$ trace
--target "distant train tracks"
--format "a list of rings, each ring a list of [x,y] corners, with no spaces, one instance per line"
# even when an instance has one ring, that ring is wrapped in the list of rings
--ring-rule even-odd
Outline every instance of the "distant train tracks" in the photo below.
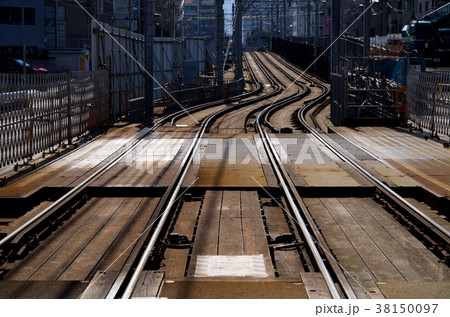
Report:
[[[270,246],[272,254],[276,250],[293,249],[298,252],[297,261],[302,258],[307,272],[320,272],[332,297],[337,298],[357,298],[355,291],[330,249],[326,240],[289,174],[276,149],[270,133],[281,132],[270,121],[273,114],[287,106],[304,102],[296,113],[298,123],[344,162],[356,169],[377,188],[377,197],[401,217],[404,222],[411,223],[416,232],[416,236],[427,240],[427,246],[436,248],[432,251],[443,261],[447,259],[450,243],[449,232],[414,207],[337,148],[306,121],[306,113],[316,105],[325,103],[330,89],[310,75],[302,76],[302,81],[288,86],[269,67],[274,67],[291,82],[295,80],[284,68],[288,68],[292,73],[301,74],[298,70],[283,61],[275,55],[263,59],[261,54],[248,54],[249,74],[257,84],[255,89],[238,97],[197,106],[186,109],[196,118],[188,118],[189,114],[184,109],[164,118],[135,140],[126,144],[111,156],[88,177],[38,214],[0,240],[0,263],[12,264],[28,251],[33,249],[65,220],[75,213],[78,205],[82,205],[86,199],[85,190],[109,171],[142,143],[146,137],[157,131],[163,136],[167,133],[173,132],[179,122],[198,121],[199,124],[188,125],[182,124],[177,126],[187,129],[179,132],[188,135],[187,147],[168,183],[163,190],[146,223],[145,228],[132,245],[132,249],[117,274],[106,293],[105,298],[132,298],[144,271],[160,267],[167,241],[168,235],[177,217],[184,196],[190,189],[186,182],[190,167],[204,140],[213,128],[220,132],[222,123],[238,122],[245,134],[253,128],[258,134],[262,142],[264,153],[268,158],[279,187],[274,196],[262,186],[258,191],[267,195],[283,210],[286,222],[295,223],[294,237],[286,244]],[[170,247],[192,249],[193,241],[187,241],[183,236]],[[311,87],[315,87],[315,95],[311,94]],[[273,267],[278,265],[272,256]],[[189,254],[186,266],[186,271],[190,260]],[[227,187],[224,191],[234,190]]]
[[[177,121],[193,112],[205,111],[213,114],[207,114],[198,130],[175,175],[164,193],[153,214],[149,221],[150,225],[137,242],[133,253],[127,261],[109,293],[108,298],[122,297],[127,299],[131,296],[137,280],[163,230],[167,225],[166,221],[171,213],[181,189],[182,184],[195,153],[205,132],[217,118],[225,113],[262,101],[281,92],[279,87],[270,92],[264,93],[256,97],[251,97],[256,93],[261,93],[262,87],[258,84],[254,91],[223,101],[218,101],[181,110],[163,118],[150,129],[130,144],[124,146],[111,156],[103,166],[95,170],[95,172],[35,216],[0,240],[2,262],[13,262],[17,254],[24,254],[38,245],[41,238],[47,237],[50,231],[54,230],[57,226],[74,212],[79,204],[83,205],[87,198],[84,194],[85,189],[107,172],[126,156],[139,146],[146,137],[168,122],[172,125]],[[217,110],[213,108],[226,102],[234,102],[243,99],[247,99],[232,106]]]
[[[359,164],[343,153],[316,130],[307,122],[306,115],[310,110],[324,99],[329,92],[329,88],[318,81],[314,81],[313,78],[306,75],[306,77],[313,81],[317,87],[323,89],[324,93],[318,98],[307,102],[304,107],[299,109],[297,116],[299,123],[310,133],[311,133],[321,142],[342,160],[354,168],[373,184],[377,188],[379,192],[376,197],[381,203],[385,204],[390,213],[398,217],[400,222],[404,224],[413,231],[418,238],[426,241],[425,245],[431,249],[440,259],[448,264],[447,261],[450,254],[450,232],[437,223],[410,203],[365,169]],[[296,69],[278,57],[275,58],[285,67],[300,75],[302,72]],[[296,79],[292,77],[280,68],[278,69],[289,78],[294,81]]]
[[[263,127],[263,124],[274,130],[270,125],[269,120],[269,114],[274,110],[286,104],[282,101],[273,104],[261,111],[257,119],[257,128],[258,132],[261,136],[264,146],[283,192],[289,204],[290,209],[296,222],[300,229],[318,268],[322,274],[333,298],[337,299],[342,298],[342,291],[344,294],[344,298],[357,298],[340,268],[332,257],[329,252],[322,252],[327,249],[325,243],[306,206],[303,202],[296,189],[294,184],[288,175],[273,144],[269,135]],[[302,92],[287,103],[289,103],[300,100],[310,92],[306,86],[302,85]],[[327,258],[329,267],[323,262],[323,257]],[[315,241],[323,249],[319,250]],[[336,286],[336,282],[339,282],[340,290]],[[267,74],[275,81],[273,75]]]
[[[127,155],[139,146],[145,138],[168,122],[173,125],[175,121],[192,113],[214,107],[222,104],[225,102],[235,102],[250,97],[262,91],[262,87],[258,84],[254,90],[235,97],[202,104],[185,109],[182,109],[163,118],[154,125],[146,132],[142,134],[136,139],[126,144],[109,156],[97,170],[79,184],[63,195],[49,206],[7,235],[1,238],[0,243],[0,256],[3,261],[7,261],[16,252],[25,247],[38,244],[40,234],[46,234],[49,223],[52,223],[65,215],[63,214],[73,212],[73,207],[80,201],[85,201],[86,197],[83,197],[83,191],[92,184],[114,166]],[[241,103],[244,105],[264,99],[264,96]],[[224,109],[224,113],[230,109]]]
[[[157,244],[161,242],[170,224],[171,217],[175,211],[175,203],[180,193],[182,185],[189,168],[192,163],[194,155],[198,149],[204,135],[218,118],[231,111],[238,111],[244,107],[258,103],[281,92],[281,87],[277,81],[266,72],[261,63],[256,61],[272,84],[276,88],[271,92],[255,98],[251,100],[242,102],[238,106],[223,109],[209,116],[202,122],[200,130],[197,134],[181,164],[176,175],[173,179],[155,212],[157,224],[155,224],[156,228],[151,232],[151,236],[145,238],[148,242],[143,242],[146,246],[142,253],[131,263],[125,265],[126,268],[116,281],[112,288],[113,293],[110,292],[109,297],[113,298],[118,296],[122,298],[130,298],[139,279],[140,275],[143,271]],[[278,101],[283,104],[290,103],[293,98],[298,99],[299,97],[288,96]],[[258,110],[267,105],[258,106]],[[247,118],[244,123],[246,126]],[[277,107],[280,104],[276,103]]]

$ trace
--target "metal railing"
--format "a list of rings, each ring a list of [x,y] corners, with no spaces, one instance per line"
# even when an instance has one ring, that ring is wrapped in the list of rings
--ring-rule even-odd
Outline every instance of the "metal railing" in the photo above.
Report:
[[[94,72],[79,72],[59,74],[0,74],[0,167],[17,162],[21,160],[27,161],[35,155],[62,145],[65,140],[70,144],[73,138],[80,136],[88,130],[97,126],[107,120],[109,115],[109,76],[107,71],[98,71]]]
[[[410,70],[407,77],[407,98],[406,109],[408,119],[414,123],[419,128],[430,130],[432,135],[443,135],[450,136],[450,72],[422,72]]]
[[[210,102],[218,99],[219,93],[218,86],[205,86],[203,87],[191,88],[171,92],[172,98],[166,94],[164,94],[162,99],[155,103],[155,106],[164,106],[165,110],[165,113],[170,113],[181,110],[178,104],[173,99],[177,100],[183,107],[187,107],[199,104]],[[244,84],[242,77],[240,80],[232,81],[224,84],[224,98],[228,98],[241,94]]]
[[[396,123],[402,116],[398,104],[402,97],[400,93],[398,85],[394,81],[372,77],[349,70],[344,70],[339,74],[331,73],[331,85],[333,88],[331,91],[331,121],[336,125],[343,125],[352,124],[360,119],[370,120],[373,122],[392,124]]]

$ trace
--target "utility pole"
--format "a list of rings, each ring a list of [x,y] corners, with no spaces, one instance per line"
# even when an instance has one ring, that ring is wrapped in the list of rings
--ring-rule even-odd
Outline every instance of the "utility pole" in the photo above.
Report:
[[[332,0],[332,15],[331,44],[332,42],[331,51],[331,72],[330,76],[331,82],[331,101],[330,110],[331,118],[332,122],[336,125],[343,125],[344,112],[343,105],[341,105],[341,100],[340,96],[341,92],[341,88],[338,82],[340,75],[339,47],[338,39],[340,34],[340,14],[341,0]]]
[[[312,30],[311,23],[311,0],[308,0],[307,5],[307,30],[306,35],[308,43],[309,42],[311,37],[311,28]]]
[[[174,41],[176,38],[176,15],[175,0],[172,0],[172,14],[173,26],[173,30],[172,37]]]
[[[146,0],[145,5],[145,68],[147,72],[153,76],[153,50],[154,16],[154,6],[153,8],[154,0]],[[145,78],[145,92],[144,96],[145,110],[145,116],[144,121],[149,124],[153,122],[153,78],[147,75]]]
[[[270,50],[273,51],[273,45],[274,31],[274,27],[273,10],[273,3],[271,3],[271,7],[270,16],[271,20],[270,29]]]
[[[131,0],[128,0],[128,14],[129,30],[131,33],[132,29],[132,5]]]
[[[288,1],[284,0],[283,3],[283,8],[282,25],[282,39],[285,40],[286,38],[286,31],[287,27],[286,22],[286,11],[287,13],[286,2]]]
[[[25,35],[24,10],[25,8],[22,0],[21,14],[22,16],[22,45],[23,71],[24,76],[26,73],[26,52]]]
[[[243,77],[242,64],[242,20],[243,12],[242,0],[236,0],[237,9],[236,22],[236,27],[235,31],[236,35],[236,67],[237,69],[236,76],[238,80],[242,78]]]
[[[385,20],[386,12],[386,0],[381,0],[378,5],[380,6],[379,15],[380,19],[380,23],[378,31],[378,35],[381,36],[387,35],[389,33],[384,26],[387,25],[387,21]]]
[[[232,63],[235,65],[237,65],[236,54],[237,47],[236,42],[236,7],[234,1],[232,4],[232,49],[233,47]],[[236,72],[235,70],[235,77],[237,77]]]
[[[94,37],[93,42],[92,49],[91,47],[92,55],[92,70],[98,70],[99,68],[99,37],[100,26],[97,25],[97,22],[99,22],[100,8],[99,4],[99,0],[94,0],[93,3],[92,15],[95,20],[91,21],[92,35]]]
[[[280,31],[280,15],[279,8],[279,4],[277,1],[276,6],[276,36],[277,38],[281,35],[279,33]]]
[[[223,47],[224,25],[224,15],[223,6],[224,0],[217,0],[216,3],[216,33],[217,37],[216,48],[216,72],[217,76],[218,94],[219,99],[223,99]]]
[[[382,28],[383,11],[382,7],[383,3],[381,0],[378,4],[377,21],[377,26],[376,35],[381,36],[383,35]]]
[[[315,28],[314,35],[314,59],[317,58],[318,54],[318,49],[319,35],[320,37],[319,30],[319,14],[320,4],[320,0],[315,0],[315,15],[314,19],[315,25],[314,23]],[[318,62],[314,63],[314,75],[318,76],[317,75],[317,63]]]
[[[365,0],[365,5],[364,7],[366,11],[364,15],[364,37],[363,56],[364,60],[363,64],[369,71],[370,44],[370,27],[371,9],[367,10],[368,7],[369,9],[370,4],[370,0]]]
[[[201,36],[201,16],[200,11],[201,5],[202,0],[199,0],[198,3],[199,7],[198,8],[198,15],[197,19],[198,29],[198,36]]]
[[[259,27],[260,37],[259,36],[260,43],[259,43],[261,50],[263,47],[263,36],[262,38],[263,33],[262,16],[259,16]]]
[[[281,22],[281,53],[282,56],[286,56],[285,48],[286,32],[286,0],[283,0],[283,4]]]
[[[340,12],[341,0],[332,0],[332,21],[331,40],[331,44],[339,37],[340,33]],[[339,73],[339,48],[338,41],[331,46],[331,73]]]
[[[58,31],[58,10],[59,12],[58,4],[58,0],[56,0],[55,3],[55,47],[57,48],[59,47],[58,36],[59,36]]]
[[[163,39],[164,33],[163,35],[164,29],[164,1],[161,1],[160,4],[160,29],[161,41],[163,41]]]

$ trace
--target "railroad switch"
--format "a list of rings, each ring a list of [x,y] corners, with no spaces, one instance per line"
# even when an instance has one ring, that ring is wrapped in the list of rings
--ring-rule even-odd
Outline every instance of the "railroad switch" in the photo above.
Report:
[[[170,233],[165,241],[165,246],[171,248],[169,247],[179,248],[190,247],[190,245],[191,245],[189,240],[186,236],[178,234],[179,233]]]
[[[280,133],[284,134],[288,134],[293,132],[292,128],[286,127],[280,129]]]
[[[284,233],[280,235],[276,236],[272,243],[293,243],[295,238],[294,239],[294,235],[291,233]]]
[[[269,206],[274,207],[275,205],[275,207],[280,205],[281,203],[279,202],[275,199],[271,198],[270,200],[266,201],[265,200],[262,204],[262,206]]]
[[[304,247],[305,242],[298,242],[296,243],[292,243],[275,246],[271,246],[269,247],[274,249],[272,250],[278,250],[285,251],[296,250],[298,246],[299,247]]]

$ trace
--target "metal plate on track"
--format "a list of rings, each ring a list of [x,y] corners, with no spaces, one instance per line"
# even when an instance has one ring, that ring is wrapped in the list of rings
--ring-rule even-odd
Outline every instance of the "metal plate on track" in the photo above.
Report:
[[[232,276],[251,277],[268,277],[265,267],[263,254],[257,255],[221,256],[198,256],[195,273],[194,277],[228,277]]]

